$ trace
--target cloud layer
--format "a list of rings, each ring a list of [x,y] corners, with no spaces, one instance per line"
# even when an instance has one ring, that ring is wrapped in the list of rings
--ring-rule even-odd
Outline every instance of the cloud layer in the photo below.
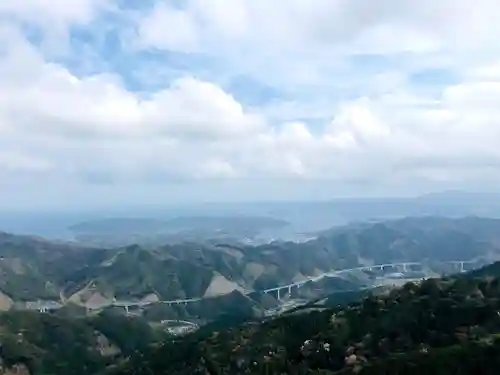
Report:
[[[182,8],[167,0],[158,0],[138,9],[125,1],[64,0],[20,0],[0,4],[0,202],[11,206],[35,204],[42,199],[50,206],[64,195],[63,205],[79,197],[90,200],[105,185],[106,193],[141,203],[141,192],[154,192],[151,202],[166,200],[158,193],[167,188],[175,199],[225,199],[228,189],[234,198],[298,197],[315,199],[314,192],[327,189],[327,195],[418,192],[443,188],[489,189],[500,182],[500,51],[498,46],[500,6],[497,1],[379,1],[375,7],[358,0],[189,0]]]

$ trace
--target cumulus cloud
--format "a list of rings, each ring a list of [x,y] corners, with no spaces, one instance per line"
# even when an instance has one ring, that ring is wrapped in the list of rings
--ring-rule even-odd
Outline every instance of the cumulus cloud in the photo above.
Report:
[[[356,47],[364,47],[375,52],[398,51],[428,52],[441,46],[452,47],[489,47],[499,29],[495,21],[500,9],[500,5],[495,0],[481,0],[474,2],[467,0],[444,0],[439,2],[424,0],[417,3],[409,0],[402,1],[384,0],[369,4],[362,0],[278,0],[271,2],[263,0],[237,0],[230,2],[223,0],[187,0],[181,8],[168,1],[159,1],[140,22],[139,36],[148,44],[169,49],[182,48],[186,43],[192,48],[202,49],[206,46],[222,45],[230,41],[254,46],[257,41],[263,48],[276,48],[281,51],[289,49],[309,50],[315,48],[336,47],[343,48],[354,43]],[[181,32],[171,34],[169,25],[178,27]]]
[[[24,32],[23,24],[38,24],[49,30],[52,24],[67,31],[73,45],[79,42],[71,27],[98,27],[91,23],[104,10],[122,13],[112,1],[73,0],[60,3],[41,0],[22,0],[0,4],[0,177],[4,187],[32,177],[46,186],[66,184],[83,186],[102,185],[152,184],[193,183],[201,190],[207,181],[224,181],[228,183],[291,180],[296,183],[330,181],[330,188],[351,186],[354,181],[363,181],[367,191],[379,185],[396,194],[401,181],[421,191],[431,187],[469,186],[471,181],[479,187],[499,181],[500,153],[497,143],[500,138],[500,52],[493,41],[500,33],[495,21],[486,31],[484,25],[500,13],[497,2],[484,0],[470,1],[415,2],[385,0],[372,7],[364,1],[322,0],[277,0],[273,2],[261,0],[192,0],[180,9],[167,0],[157,0],[152,8],[133,12],[135,40],[120,40],[127,49],[128,69],[141,69],[145,52],[159,54],[166,70],[177,52],[186,59],[207,56],[224,62],[225,72],[205,70],[203,75],[186,67],[153,90],[140,90],[132,85],[124,67],[110,63],[110,57],[95,47],[95,53],[108,63],[105,70],[84,74],[66,61],[53,59]],[[271,99],[263,95],[258,105],[248,103],[228,83],[235,74],[263,80],[284,96]],[[431,67],[452,71],[455,79],[446,83],[412,82],[414,72],[427,72]],[[148,80],[153,81],[160,70],[151,71]],[[120,36],[131,35],[127,24]]]
[[[5,1],[0,4],[0,14],[37,24],[59,23],[64,24],[80,23],[89,22],[95,15],[99,7],[103,7],[108,1],[94,0],[20,0],[16,1]]]

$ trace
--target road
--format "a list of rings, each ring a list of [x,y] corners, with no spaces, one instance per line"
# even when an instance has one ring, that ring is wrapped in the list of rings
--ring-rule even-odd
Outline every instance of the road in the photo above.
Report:
[[[266,293],[277,292],[279,300],[280,296],[280,291],[286,291],[291,292],[292,288],[299,288],[309,282],[316,282],[328,277],[335,277],[346,273],[372,270],[401,267],[406,270],[409,267],[426,265],[422,262],[399,262],[395,263],[390,263],[367,266],[363,266],[329,271],[317,276],[312,276],[302,280],[292,283],[262,290],[245,290],[243,294],[260,293],[268,294]],[[224,295],[217,296],[188,298],[168,300],[152,301],[111,301],[107,304],[96,307],[96,309],[101,309],[114,306],[124,308],[127,310],[132,307],[143,307],[148,305],[160,303],[170,305],[185,305],[203,300],[217,298]],[[444,264],[452,264],[459,265],[462,272],[464,271],[464,265],[478,262],[476,260],[459,260],[453,261],[441,262]],[[53,310],[63,307],[63,305],[57,305],[52,302],[56,301],[46,301],[48,304],[44,311]],[[32,310],[37,308],[28,308]]]

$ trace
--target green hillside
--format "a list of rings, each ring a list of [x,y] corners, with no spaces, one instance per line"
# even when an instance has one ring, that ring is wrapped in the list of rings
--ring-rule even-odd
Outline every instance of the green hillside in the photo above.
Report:
[[[109,366],[114,365],[140,350],[145,350],[151,344],[165,339],[166,335],[152,330],[148,324],[141,320],[106,314],[86,319],[65,318],[52,315],[29,312],[10,312],[0,314],[0,340],[1,346],[0,357],[2,365],[7,368],[15,366],[30,370],[28,374],[37,375],[62,374],[93,375],[104,370]]]
[[[500,262],[496,262],[489,265],[473,271],[463,276],[466,277],[484,278],[491,277],[500,277]]]
[[[53,300],[93,308],[106,305],[114,300],[125,301],[165,301],[189,298],[215,298],[209,302],[194,303],[188,306],[155,306],[144,313],[149,316],[162,316],[216,318],[218,310],[222,315],[235,311],[226,295],[239,293],[247,314],[259,314],[276,304],[275,295],[254,295],[242,296],[243,291],[257,291],[291,283],[333,270],[367,265],[400,262],[425,262],[434,274],[441,272],[457,272],[458,268],[438,269],[433,266],[437,262],[478,259],[476,266],[498,257],[500,250],[497,233],[500,233],[500,220],[476,218],[450,219],[430,218],[409,218],[387,222],[354,224],[333,229],[306,243],[278,242],[256,246],[227,243],[204,243],[188,242],[156,246],[134,245],[112,248],[87,248],[68,243],[55,243],[38,238],[0,234],[0,308],[7,309],[12,303],[39,300]],[[310,300],[323,297],[334,291],[353,289],[364,286],[369,280],[367,275],[352,274],[344,279],[325,280],[293,291],[298,297]]]
[[[486,373],[492,362],[483,362],[490,355],[500,352],[500,342],[497,337],[500,332],[500,279],[489,280],[463,279],[455,281],[427,280],[419,286],[410,284],[385,296],[372,296],[343,308],[332,309],[282,317],[262,324],[251,323],[224,331],[215,332],[208,337],[189,337],[179,342],[166,343],[161,347],[142,354],[141,359],[133,358],[113,374],[307,374],[361,373],[366,374],[400,374],[404,371],[414,374],[427,369],[434,374],[466,374],[473,375]]]
[[[491,374],[500,353],[500,278],[477,278],[475,272],[464,276],[445,279],[429,279],[419,284],[409,283],[402,288],[376,292],[342,293],[329,296],[320,309],[315,305],[287,313],[275,319],[253,319],[240,313],[226,316],[183,338],[173,338],[159,330],[155,330],[143,320],[107,313],[85,318],[74,318],[58,314],[44,314],[24,312],[11,312],[0,314],[0,360],[2,368],[18,371],[23,368],[28,375],[68,374],[87,375],[110,375],[267,374],[271,375],[292,374],[360,374],[462,374],[466,375]],[[236,299],[231,304],[241,307],[241,301]]]

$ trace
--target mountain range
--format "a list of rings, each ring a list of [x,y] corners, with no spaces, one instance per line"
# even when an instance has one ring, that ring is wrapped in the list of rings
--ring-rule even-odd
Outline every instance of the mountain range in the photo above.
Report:
[[[224,330],[189,336],[181,340],[169,342],[131,359],[112,371],[113,375],[138,374],[167,374],[171,375],[204,374],[312,374],[320,375],[347,374],[385,375],[400,374],[471,375],[494,374],[498,371],[500,348],[500,280],[496,271],[499,267],[498,263],[481,271],[488,274],[494,268],[496,276],[490,279],[478,278],[473,274],[458,278],[426,280],[419,284],[411,283],[383,295],[369,295],[347,305],[299,314],[290,314],[262,323],[251,322]]]
[[[442,375],[494,375],[500,364],[500,262],[475,271],[442,279],[431,279],[416,283],[409,283],[400,288],[375,293],[361,293],[354,297],[338,302],[336,306],[312,305],[299,311],[292,311],[276,318],[233,321],[224,318],[184,337],[171,337],[162,329],[155,329],[140,318],[128,317],[111,312],[103,312],[95,316],[80,318],[65,316],[59,312],[51,314],[13,311],[0,313],[0,374],[5,375],[35,375],[58,374],[93,375],[185,375],[280,374],[351,375],[357,374],[376,375],[419,374]]]
[[[11,306],[13,301],[54,300],[90,307],[116,300],[153,301],[192,298],[207,298],[240,294],[253,306],[261,305],[260,299],[247,293],[292,283],[333,270],[397,262],[480,260],[484,263],[497,259],[500,252],[500,220],[472,217],[461,219],[427,217],[378,222],[355,223],[321,232],[315,239],[302,243],[278,242],[254,246],[229,243],[188,242],[157,246],[133,245],[111,248],[98,248],[75,243],[55,242],[35,237],[0,234],[0,288],[4,309]]]

